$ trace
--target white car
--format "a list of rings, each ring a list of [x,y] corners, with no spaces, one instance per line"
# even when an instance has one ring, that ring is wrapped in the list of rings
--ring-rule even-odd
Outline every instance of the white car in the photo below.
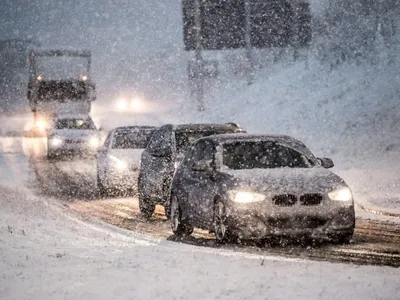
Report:
[[[110,131],[106,139],[102,148],[100,149],[97,161],[97,182],[99,190],[102,195],[106,195],[113,191],[127,191],[135,189],[137,181],[136,179],[140,164],[141,155],[156,127],[152,126],[127,126],[123,127],[118,127]]]
[[[89,115],[58,115],[54,120],[48,135],[47,146],[47,155],[49,159],[68,154],[87,156],[93,156],[97,155],[98,149],[101,144],[101,136],[93,121]]]

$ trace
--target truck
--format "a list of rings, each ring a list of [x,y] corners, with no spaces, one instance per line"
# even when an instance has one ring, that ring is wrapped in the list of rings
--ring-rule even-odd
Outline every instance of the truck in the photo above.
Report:
[[[30,108],[33,114],[33,125],[28,135],[35,136],[46,136],[48,131],[51,127],[53,118],[59,114],[89,114],[91,109],[91,102],[96,99],[96,88],[91,76],[91,55],[90,51],[84,50],[39,50],[35,49],[30,52],[28,60],[29,62],[29,80],[27,92],[27,96]]]

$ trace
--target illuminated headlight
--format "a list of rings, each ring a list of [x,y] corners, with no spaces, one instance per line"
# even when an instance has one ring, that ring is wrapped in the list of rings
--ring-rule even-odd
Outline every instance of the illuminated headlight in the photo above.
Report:
[[[116,169],[121,170],[126,169],[128,166],[128,164],[124,161],[114,156],[110,155],[109,158],[112,163],[111,165]]]
[[[97,137],[93,137],[91,138],[90,138],[88,142],[90,147],[93,148],[97,148],[99,146],[99,142],[100,142],[98,138]]]
[[[58,147],[62,145],[63,141],[62,139],[54,137],[55,138],[50,138],[49,143],[50,146],[53,147]]]
[[[127,111],[125,110],[129,109],[129,103],[126,98],[120,98],[118,99],[117,100],[117,109],[120,111]]]
[[[41,75],[39,75],[36,77],[37,81],[42,81],[43,80],[43,76]]]
[[[249,203],[260,202],[265,200],[265,195],[257,193],[241,191],[239,191],[232,190],[228,192],[228,195],[230,199],[231,200],[238,203]]]
[[[336,201],[340,201],[345,202],[352,201],[353,197],[350,188],[346,187],[342,187],[342,188],[337,189],[329,193],[328,192],[328,196],[331,200]]]
[[[43,120],[38,120],[36,123],[36,127],[37,127],[39,131],[43,132],[45,131],[47,126],[47,122]]]
[[[82,81],[87,81],[88,80],[88,76],[86,75],[82,75],[81,78]]]

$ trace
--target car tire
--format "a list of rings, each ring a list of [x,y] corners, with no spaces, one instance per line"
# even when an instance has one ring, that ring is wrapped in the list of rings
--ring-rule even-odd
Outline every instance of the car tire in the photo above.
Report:
[[[163,207],[164,205],[165,216],[168,218],[166,219],[170,219],[171,215],[170,210],[171,212],[171,189],[172,177],[169,177],[164,180],[163,187],[164,202]]]
[[[170,216],[171,228],[175,236],[181,237],[186,236],[190,236],[193,232],[193,226],[190,225],[187,221],[183,220],[182,219],[182,214],[178,199],[176,196],[172,196],[174,197],[171,197],[171,205]]]
[[[214,203],[213,225],[213,230],[217,243],[221,243],[232,242],[237,240],[237,237],[233,234],[230,231],[227,225],[226,214],[226,210],[225,205],[221,200],[217,200],[215,204]]]
[[[153,214],[155,209],[155,204],[151,202],[149,198],[145,196],[143,192],[143,188],[141,182],[141,177],[139,172],[138,181],[138,191],[139,209],[141,214],[145,219],[149,219]]]
[[[56,154],[51,152],[48,152],[47,155],[47,159],[50,160],[54,160],[56,158]]]
[[[155,208],[155,204],[151,203],[150,202],[148,199],[144,198],[139,195],[139,207],[141,215],[146,219],[150,219],[154,212]]]
[[[106,197],[108,195],[107,190],[104,185],[100,178],[99,174],[97,174],[97,186],[99,193],[101,197]]]
[[[349,232],[348,232],[336,235],[337,236],[333,237],[333,242],[336,244],[348,244],[350,243],[353,236],[353,231]]]

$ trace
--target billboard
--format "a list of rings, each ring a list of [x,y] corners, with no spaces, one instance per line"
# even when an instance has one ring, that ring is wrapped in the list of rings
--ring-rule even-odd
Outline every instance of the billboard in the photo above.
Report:
[[[183,0],[182,7],[184,41],[185,51],[191,51],[196,49],[196,14],[199,19],[200,27],[200,45],[202,50],[216,50],[244,48],[246,44],[246,2],[247,2],[249,26],[250,45],[255,48],[280,47],[294,46],[303,47],[308,45],[311,41],[311,12],[308,0],[300,1],[272,0]],[[196,8],[196,1],[198,4],[198,11]]]

